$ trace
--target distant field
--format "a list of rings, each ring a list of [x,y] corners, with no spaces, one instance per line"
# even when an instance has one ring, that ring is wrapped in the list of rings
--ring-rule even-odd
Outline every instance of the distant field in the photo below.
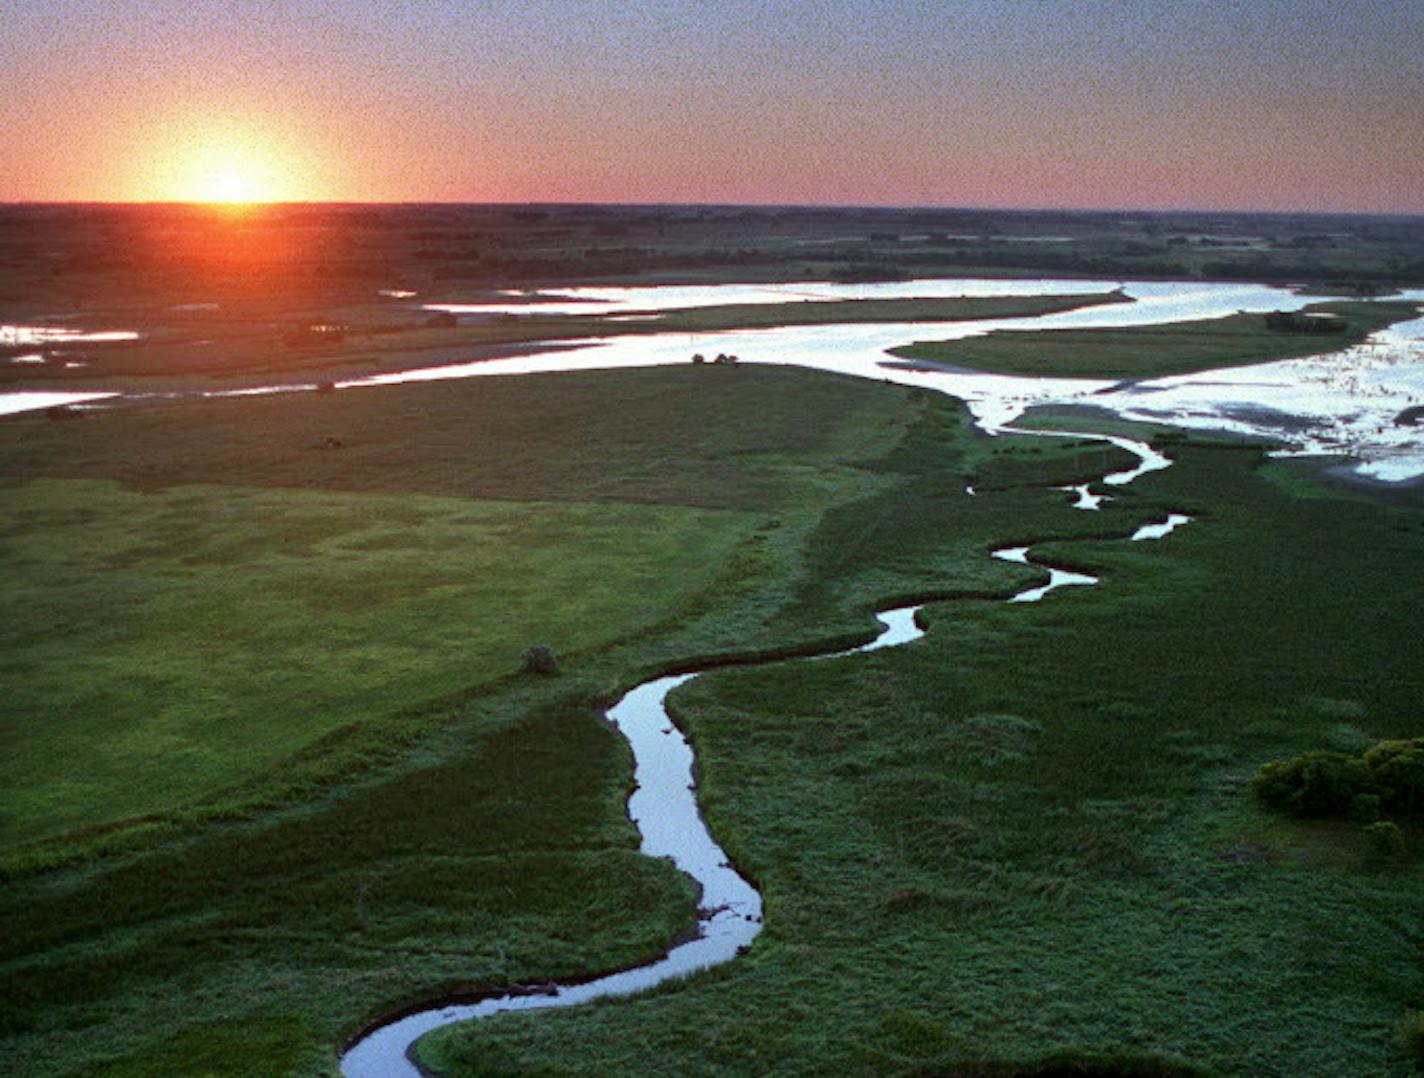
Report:
[[[1359,343],[1371,333],[1397,321],[1417,317],[1417,305],[1385,301],[1372,303],[1346,302],[1314,304],[1308,310],[1337,313],[1347,321],[1347,330],[1339,333],[1288,333],[1266,329],[1262,314],[1238,314],[1216,319],[1108,329],[1061,329],[1045,331],[995,330],[983,337],[937,342],[919,342],[890,350],[899,358],[1015,375],[1093,378],[1146,378],[1319,354]]]
[[[0,425],[1,556],[10,570],[0,591],[0,667],[8,690],[0,705],[6,748],[0,770],[8,795],[0,839],[6,845],[170,810],[259,773],[333,730],[391,719],[405,709],[512,673],[527,645],[545,642],[570,661],[688,610],[771,511],[792,511],[805,495],[785,475],[850,446],[873,444],[899,396],[865,394],[842,380],[690,369],[620,379],[583,375],[418,387],[160,409],[62,425],[17,418]],[[342,449],[321,449],[326,430],[345,439]]]
[[[468,316],[455,327],[427,326],[425,312],[393,308],[388,304],[367,304],[329,317],[347,327],[342,341],[304,347],[288,347],[281,342],[280,324],[215,315],[206,324],[197,315],[188,316],[195,324],[175,330],[171,313],[129,314],[124,327],[145,332],[141,340],[94,344],[83,348],[85,367],[75,370],[58,363],[17,367],[3,363],[4,349],[0,347],[0,379],[87,380],[109,376],[147,376],[302,371],[447,361],[454,357],[480,358],[534,343],[677,332],[704,332],[794,325],[896,322],[950,322],[991,318],[1024,318],[1101,304],[1130,302],[1119,292],[1091,292],[1073,295],[826,301],[779,304],[741,304],[666,311],[654,318],[625,321],[600,315],[541,315],[533,305],[527,314],[491,317]]]

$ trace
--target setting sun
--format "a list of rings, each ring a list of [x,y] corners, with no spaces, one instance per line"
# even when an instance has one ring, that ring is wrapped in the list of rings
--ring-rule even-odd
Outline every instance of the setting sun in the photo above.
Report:
[[[304,155],[291,140],[263,130],[257,124],[221,123],[194,117],[177,128],[178,134],[166,133],[155,138],[166,145],[154,155],[140,180],[149,198],[167,201],[237,205],[278,201],[299,201],[317,196]]]
[[[213,170],[200,177],[194,188],[194,201],[236,203],[258,201],[257,190],[249,176],[238,167],[227,167]]]
[[[239,203],[269,201],[280,196],[274,183],[272,166],[257,149],[229,144],[205,147],[194,156],[186,168],[177,195],[184,201],[224,203]]]

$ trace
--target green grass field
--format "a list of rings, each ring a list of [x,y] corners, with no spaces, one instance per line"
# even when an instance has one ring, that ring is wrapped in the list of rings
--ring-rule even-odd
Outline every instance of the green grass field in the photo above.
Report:
[[[661,317],[637,323],[640,332],[691,331],[773,327],[790,325],[964,321],[997,318],[1031,317],[1104,304],[1130,302],[1120,291],[1038,296],[1013,296],[931,299],[888,299],[714,306],[664,312]]]
[[[1363,488],[1328,485],[1241,447],[1177,444],[1178,467],[1143,478],[1098,513],[1074,512],[1054,485],[1120,466],[1117,453],[1067,440],[976,436],[956,402],[917,391],[787,369],[686,366],[161,407],[65,425],[20,418],[0,423],[6,555],[26,565],[5,584],[7,645],[26,649],[6,684],[36,702],[6,720],[35,780],[17,800],[38,843],[8,851],[0,967],[6,1059],[25,1075],[332,1074],[342,1037],[384,1010],[431,994],[586,975],[649,959],[692,920],[693,895],[667,864],[641,858],[623,810],[631,760],[598,711],[638,678],[698,659],[869,638],[868,611],[892,598],[933,595],[925,640],[865,656],[719,670],[672,696],[698,750],[703,802],[714,834],[765,892],[767,926],[745,958],[644,998],[457,1026],[421,1043],[422,1058],[436,1073],[1041,1073],[1055,1052],[1101,1073],[1407,1073],[1389,1029],[1424,1001],[1422,832],[1411,824],[1403,861],[1373,862],[1355,825],[1293,823],[1259,808],[1241,783],[1260,763],[1304,750],[1419,733],[1418,605],[1402,577],[1424,552],[1424,505],[1407,490],[1386,506]],[[162,670],[131,696],[132,766],[161,775],[184,729],[196,750],[165,790],[126,790],[117,768],[82,822],[56,821],[67,800],[43,789],[102,766],[82,744],[102,733],[113,680],[138,661]],[[1036,554],[1104,577],[1035,606],[997,601],[1042,575],[986,556],[992,546],[1042,540]],[[518,650],[550,642],[566,661],[558,678],[517,676]],[[1163,541],[1128,545],[1120,538],[1172,509],[1200,519]],[[59,828],[114,821],[140,810],[153,822],[67,839]],[[305,656],[301,670],[262,671],[273,650]],[[226,721],[211,721],[209,684],[226,686]],[[142,715],[144,699],[175,700],[172,714]],[[144,795],[155,809],[115,808]]]
[[[456,392],[433,387],[141,411],[62,428],[33,418],[5,425],[0,470],[14,477],[0,494],[6,507],[0,550],[12,571],[4,592],[2,669],[11,688],[0,708],[7,750],[0,768],[8,791],[0,843],[7,847],[179,809],[253,777],[325,737],[357,726],[399,741],[418,720],[399,718],[408,710],[512,675],[524,647],[543,642],[572,662],[698,610],[770,513],[795,512],[839,491],[834,468],[808,483],[803,473],[832,464],[835,453],[871,452],[903,423],[893,395],[866,395],[843,380],[687,370],[646,377],[575,376],[472,384]],[[345,448],[320,450],[316,430],[340,432]]]
[[[955,433],[958,413],[900,390],[788,370],[688,369],[560,376],[126,412],[67,426],[22,417],[3,423],[7,557],[25,570],[5,578],[7,809],[3,1026],[11,1059],[24,1073],[328,1073],[342,1036],[390,1006],[433,992],[604,970],[655,956],[694,916],[687,884],[666,865],[640,858],[624,809],[630,762],[625,745],[598,717],[600,705],[639,676],[695,656],[783,643],[788,631],[768,626],[791,602],[803,538],[828,508],[901,481],[866,465],[888,453],[928,408]],[[793,617],[792,643],[871,631],[863,611],[845,608],[834,625]],[[520,648],[550,642],[563,661],[555,679],[516,675]],[[315,450],[312,431],[360,433],[346,450]],[[262,1030],[263,1055],[252,1056],[248,1030]]]
[[[341,727],[384,722],[427,700],[491,682],[516,670],[523,647],[542,641],[569,659],[655,624],[696,597],[757,522],[742,512],[613,503],[502,502],[407,495],[190,486],[141,493],[98,480],[43,480],[9,492],[0,556],[15,575],[6,591],[0,675],[10,688],[0,706],[6,741],[0,777],[8,792],[0,842],[7,846],[168,810],[248,779]]]
[[[1392,323],[1417,316],[1416,304],[1386,301],[1313,303],[1308,310],[1339,313],[1348,325],[1341,333],[1291,333],[1266,329],[1262,314],[1236,314],[1217,319],[1117,328],[1035,331],[995,330],[984,336],[955,341],[919,342],[890,350],[892,354],[904,359],[1017,375],[1092,378],[1147,378],[1299,357],[1338,350],[1363,341],[1369,334]]]
[[[1150,477],[1102,513],[1059,514],[1119,535],[1171,508],[1201,514],[1196,523],[1158,543],[1051,542],[1037,552],[1103,575],[1099,589],[1073,589],[1036,606],[956,600],[929,608],[929,637],[906,647],[828,662],[714,672],[672,698],[704,761],[704,802],[715,832],[765,890],[768,926],[748,957],[692,984],[636,1001],[451,1027],[420,1042],[421,1060],[438,1074],[625,1072],[652,1058],[666,1072],[713,1075],[758,1073],[1036,1074],[1055,1053],[1100,1067],[1071,1073],[1161,1074],[1176,1066],[1203,1073],[1407,1074],[1390,1036],[1394,1022],[1424,1001],[1419,926],[1424,909],[1423,830],[1411,827],[1406,861],[1375,863],[1358,825],[1300,825],[1262,810],[1241,784],[1264,761],[1300,750],[1420,733],[1417,602],[1399,575],[1424,555],[1424,513],[1380,507],[1352,489],[1312,486],[1296,498],[1247,449],[1182,447],[1178,467]],[[942,550],[966,532],[1009,534],[1023,490],[975,498],[982,520],[935,520]],[[832,565],[841,543],[811,544]],[[937,492],[926,490],[918,508],[931,514]]]

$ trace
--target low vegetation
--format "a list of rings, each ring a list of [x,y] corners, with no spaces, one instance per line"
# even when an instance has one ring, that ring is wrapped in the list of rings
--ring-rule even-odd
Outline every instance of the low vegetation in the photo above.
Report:
[[[1375,820],[1381,815],[1409,817],[1424,813],[1424,737],[1384,741],[1357,755],[1321,750],[1265,765],[1252,780],[1253,791],[1266,803],[1298,817]]]
[[[1418,500],[1390,509],[1353,490],[1313,483],[1301,498],[1263,475],[1256,450],[1181,444],[1176,468],[1146,477],[1098,514],[1057,511],[1058,533],[1119,538],[1040,543],[1035,555],[1098,572],[1104,583],[1025,606],[960,598],[928,607],[929,636],[909,646],[836,660],[715,672],[674,693],[670,704],[698,747],[707,815],[728,850],[762,885],[767,927],[747,956],[693,982],[642,998],[575,1010],[500,1017],[438,1031],[417,1045],[421,1060],[437,1074],[637,1070],[642,1060],[688,1074],[790,1073],[1052,1074],[1054,1053],[1102,1061],[1082,1074],[1270,1074],[1285,1060],[1302,1073],[1402,1073],[1408,1067],[1394,1025],[1424,997],[1417,928],[1424,885],[1416,822],[1399,819],[1405,849],[1386,858],[1357,826],[1285,820],[1251,796],[1247,780],[1268,758],[1418,736],[1417,603],[1399,584],[1398,569],[1424,554],[1424,518]],[[948,489],[920,479],[899,504],[865,503],[828,517],[808,549],[821,587],[871,568],[854,541],[861,532],[891,566],[917,558],[945,566],[969,534],[1027,541],[1035,535],[1024,487],[951,502]],[[1197,521],[1160,542],[1126,544],[1120,537],[1168,508],[1196,513]]]
[[[1264,315],[1242,313],[1215,319],[1118,328],[1035,331],[996,330],[985,336],[941,342],[920,342],[890,350],[901,359],[1019,375],[1113,379],[1146,378],[1313,355],[1338,350],[1363,341],[1370,333],[1401,320],[1417,317],[1417,304],[1381,301],[1377,302],[1336,302],[1310,305],[1309,310],[1338,315],[1346,326],[1338,333],[1270,329]]]
[[[429,995],[585,976],[650,958],[690,923],[695,895],[666,864],[641,857],[623,808],[630,758],[598,711],[638,678],[702,659],[869,639],[869,610],[892,599],[930,597],[923,641],[867,654],[717,670],[673,693],[669,704],[697,748],[702,801],[714,834],[764,891],[767,924],[744,958],[639,998],[454,1026],[420,1042],[421,1061],[437,1073],[666,1073],[1257,1074],[1289,1064],[1304,1073],[1403,1073],[1411,1041],[1395,1029],[1424,996],[1419,822],[1400,814],[1398,844],[1350,825],[1283,817],[1251,797],[1249,779],[1266,761],[1419,738],[1418,603],[1398,574],[1424,557],[1424,505],[1407,490],[1390,503],[1302,476],[1280,484],[1251,449],[1181,442],[1176,467],[1143,478],[1098,512],[1074,512],[1054,486],[1118,460],[1074,440],[976,437],[953,400],[790,369],[688,367],[396,388],[140,411],[69,425],[20,418],[0,423],[1,496],[29,520],[4,538],[68,598],[64,624],[30,623],[39,602],[9,577],[10,643],[33,650],[29,692],[50,693],[87,650],[103,654],[198,584],[216,609],[168,615],[168,640],[203,613],[205,639],[263,619],[244,609],[248,573],[350,558],[349,609],[386,611],[394,633],[358,647],[304,621],[313,655],[310,678],[240,720],[291,745],[194,802],[173,794],[148,825],[10,850],[0,967],[6,1059],[32,1075],[331,1074],[342,1038],[385,1010]],[[1103,578],[1032,605],[999,601],[1042,574],[988,558],[991,547],[1032,542],[1035,555]],[[72,752],[96,721],[41,701],[12,744],[38,761]],[[427,603],[501,572],[549,610],[511,626],[500,598],[415,616]],[[306,705],[368,669],[380,670],[360,691],[390,698],[354,727],[334,724],[359,704]],[[583,610],[579,596],[651,573],[658,604],[611,596]],[[1161,542],[1124,543],[1137,525],[1172,510],[1198,519]],[[196,659],[143,692],[200,693],[212,669]],[[196,728],[193,743],[252,754],[233,721]],[[200,546],[237,559],[233,582],[183,552],[190,522]],[[558,655],[559,677],[519,675],[530,640]],[[120,513],[139,514],[114,548],[86,549]],[[109,575],[128,587],[123,622],[105,621]],[[353,507],[405,504],[423,515],[373,522]],[[576,560],[579,576],[534,580],[563,558]],[[222,530],[224,505],[264,506]],[[401,671],[428,650],[443,673]],[[148,746],[161,761],[174,734]],[[108,684],[79,663],[83,684]]]

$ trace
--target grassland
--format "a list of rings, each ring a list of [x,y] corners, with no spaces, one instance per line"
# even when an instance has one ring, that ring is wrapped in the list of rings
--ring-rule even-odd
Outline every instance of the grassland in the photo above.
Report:
[[[714,672],[672,696],[703,762],[703,799],[714,830],[765,890],[768,923],[749,956],[691,984],[630,1002],[454,1026],[420,1042],[421,1060],[437,1073],[619,1073],[656,1059],[659,1071],[708,1075],[759,1073],[1038,1074],[1052,1056],[1078,1061],[1076,1073],[1407,1074],[1409,1065],[1391,1042],[1392,1024],[1424,999],[1419,927],[1424,908],[1420,828],[1411,829],[1405,861],[1373,862],[1358,825],[1298,825],[1262,811],[1241,785],[1261,762],[1289,752],[1420,733],[1417,604],[1399,574],[1424,555],[1424,518],[1416,495],[1408,509],[1383,507],[1353,490],[1269,475],[1252,449],[1180,446],[1176,468],[1144,478],[1126,499],[1064,521],[1119,535],[1171,508],[1199,515],[1191,526],[1158,543],[1047,542],[1036,553],[1104,576],[1099,589],[1074,589],[1035,607],[959,600],[928,608],[929,637],[910,646],[827,662]],[[947,492],[917,483],[892,504],[852,506],[826,519],[810,547],[822,581],[839,569],[847,536],[880,525],[892,559],[904,534],[911,556],[947,552],[973,533],[1029,538],[1013,526],[1026,492],[1007,490],[946,511]]]
[[[102,622],[104,569],[81,558],[86,501],[107,528],[121,509],[139,515],[115,540],[154,600],[176,601],[187,572],[214,595],[208,618],[254,624],[241,587],[181,561],[181,534],[245,566],[283,568],[288,532],[261,514],[230,538],[206,515],[231,502],[307,513],[293,547],[347,558],[370,572],[349,592],[401,617],[416,640],[464,630],[493,650],[499,630],[415,617],[431,592],[424,565],[530,571],[522,587],[560,610],[598,569],[668,601],[662,614],[615,595],[580,647],[549,639],[568,659],[559,678],[481,677],[473,654],[424,700],[417,681],[380,687],[399,710],[336,730],[195,804],[175,795],[153,825],[12,853],[0,910],[8,928],[0,961],[6,1058],[27,1075],[330,1074],[341,1037],[383,1009],[436,992],[571,977],[647,959],[690,921],[692,896],[666,865],[640,858],[622,808],[630,761],[597,709],[638,677],[698,659],[869,637],[868,609],[893,597],[935,595],[924,641],[864,656],[717,671],[672,697],[699,754],[703,801],[715,834],[765,891],[768,923],[749,955],[713,973],[633,1001],[486,1021],[422,1041],[423,1058],[440,1073],[1037,1073],[1055,1051],[1107,1060],[1105,1073],[1404,1073],[1388,1029],[1423,998],[1421,833],[1400,863],[1370,862],[1356,828],[1287,823],[1256,807],[1240,783],[1258,763],[1309,748],[1419,732],[1418,607],[1400,575],[1424,553],[1424,508],[1261,468],[1255,450],[1180,444],[1178,467],[1144,478],[1098,513],[1074,512],[1050,486],[1119,466],[1115,454],[1063,440],[975,437],[952,400],[795,370],[691,367],[423,386],[137,410],[71,425],[16,418],[0,424],[6,503],[54,521],[64,558],[22,528],[7,540]],[[986,557],[992,545],[1044,540],[1035,553],[1100,574],[1105,582],[1030,606],[996,601],[1039,575]],[[1174,509],[1200,518],[1165,541],[1127,545],[1119,538]],[[564,591],[531,578],[551,564],[532,546],[581,552]],[[393,635],[373,642],[370,665],[388,670],[410,652]],[[689,564],[702,574],[682,592],[639,576]],[[77,629],[69,658],[121,639],[130,616],[109,635]],[[311,665],[309,692],[340,687],[350,666]],[[66,716],[44,713],[26,729],[39,754]],[[421,519],[387,521],[358,507],[419,506]],[[62,633],[29,678],[64,669]],[[471,589],[465,619],[502,617]],[[284,712],[298,729],[313,720],[299,695]],[[668,527],[632,550],[639,520]],[[135,546],[145,523],[179,530]]]
[[[1347,327],[1340,333],[1291,333],[1267,329],[1262,315],[1240,313],[1216,319],[1119,328],[1036,331],[996,330],[982,337],[940,342],[919,342],[890,350],[901,359],[1016,375],[1118,379],[1156,377],[1319,354],[1358,344],[1371,333],[1397,321],[1418,316],[1416,304],[1383,301],[1371,303],[1339,302],[1310,305],[1307,310],[1339,314]]]
[[[516,670],[521,649],[540,641],[572,661],[692,609],[770,512],[793,511],[814,487],[789,475],[839,449],[883,437],[878,427],[899,422],[888,399],[866,398],[844,382],[687,369],[652,378],[580,376],[474,384],[457,393],[431,387],[139,411],[63,428],[40,420],[11,420],[0,433],[6,514],[0,549],[12,571],[5,591],[3,669],[12,690],[0,706],[6,736],[4,845],[161,814],[238,783],[338,730],[381,723],[427,701],[488,685]],[[326,450],[318,431],[339,434],[343,448]]]
[[[1037,296],[1011,296],[934,299],[897,299],[822,301],[718,306],[669,311],[657,318],[637,323],[645,332],[763,328],[792,325],[965,321],[994,318],[1034,317],[1056,312],[1106,304],[1130,302],[1120,291]]]
[[[652,625],[700,592],[757,522],[743,514],[647,505],[474,501],[432,497],[192,486],[140,493],[102,481],[48,480],[8,493],[0,556],[14,576],[7,592],[0,676],[10,688],[0,706],[5,743],[0,779],[8,792],[0,842],[7,846],[162,813],[248,779],[339,728],[384,721],[432,698],[492,682],[516,669],[522,648],[543,641],[570,658]]]
[[[124,325],[144,334],[139,340],[98,343],[83,347],[83,367],[73,369],[56,360],[37,367],[0,364],[0,380],[101,384],[106,377],[179,377],[370,369],[511,354],[534,344],[674,332],[694,333],[791,325],[966,321],[987,318],[1026,318],[1101,304],[1129,302],[1119,291],[1061,295],[795,302],[786,304],[742,304],[671,310],[630,321],[593,314],[548,315],[532,304],[527,313],[468,317],[455,326],[430,325],[425,311],[390,309],[389,304],[366,304],[311,317],[343,325],[342,340],[293,348],[282,341],[284,324],[220,314],[187,316],[189,323],[174,329],[171,314],[143,317],[130,313]],[[7,350],[19,354],[35,348],[17,345]],[[9,357],[0,345],[0,362]]]
[[[25,1074],[329,1073],[341,1037],[382,1010],[423,994],[600,971],[652,957],[692,920],[692,894],[669,866],[641,858],[624,812],[629,756],[596,709],[635,677],[699,655],[869,633],[863,610],[845,605],[831,621],[770,625],[791,602],[805,535],[829,507],[904,481],[872,468],[932,404],[904,392],[791,370],[686,369],[581,375],[126,412],[64,428],[20,416],[4,423],[8,554],[26,570],[6,577],[4,613],[13,696],[6,721],[15,837],[36,840],[5,851],[4,1028],[8,1058]],[[322,429],[359,420],[365,455],[312,449],[309,409],[324,409]],[[520,646],[551,642],[564,664],[556,679],[513,675]],[[932,405],[950,439],[961,427],[953,408]],[[1006,567],[984,565],[981,580],[1013,579]],[[476,461],[491,494],[474,498]]]

